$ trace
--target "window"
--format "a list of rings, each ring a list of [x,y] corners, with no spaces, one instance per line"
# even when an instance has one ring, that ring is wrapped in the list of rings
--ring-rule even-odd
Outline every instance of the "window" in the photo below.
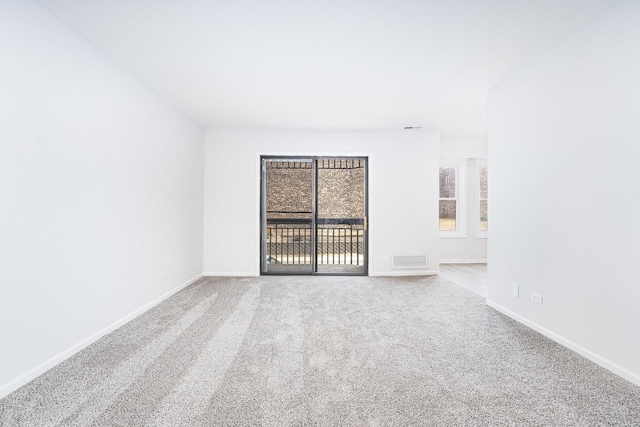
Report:
[[[466,169],[466,161],[448,161],[441,164],[439,171],[439,229],[441,237],[466,237],[466,226],[465,207],[466,201],[464,196],[465,182],[464,172]]]
[[[488,229],[488,173],[486,161],[479,161],[477,166],[478,174],[478,190],[479,210],[477,214],[478,220],[478,237],[486,237]]]
[[[439,231],[456,231],[457,213],[457,206],[459,201],[456,197],[456,184],[457,168],[449,166],[450,167],[442,167],[439,169],[440,173],[439,198],[440,196],[439,207]]]

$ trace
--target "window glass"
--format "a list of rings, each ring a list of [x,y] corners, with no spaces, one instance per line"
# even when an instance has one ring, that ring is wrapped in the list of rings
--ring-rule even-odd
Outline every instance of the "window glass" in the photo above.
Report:
[[[446,167],[444,168],[440,168],[440,198],[456,198],[456,167]]]
[[[457,203],[456,196],[457,192],[456,183],[457,167],[443,167],[439,169],[440,175],[439,198],[440,196],[439,207],[439,231],[456,231],[457,227]]]
[[[487,199],[488,197],[488,179],[487,168],[485,167],[481,167],[480,170],[480,198],[483,199]]]
[[[488,231],[488,174],[486,165],[479,168],[479,231],[484,232]]]
[[[456,231],[456,200],[440,200],[439,209],[439,231]]]
[[[480,231],[488,231],[488,204],[487,200],[481,200],[480,203]]]

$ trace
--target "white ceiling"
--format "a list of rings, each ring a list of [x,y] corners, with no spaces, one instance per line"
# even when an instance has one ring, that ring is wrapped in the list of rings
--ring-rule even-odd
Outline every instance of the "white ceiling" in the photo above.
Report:
[[[485,137],[486,93],[507,71],[544,52],[614,5],[618,0],[195,0],[37,0],[48,10],[160,93],[205,128],[391,129],[417,125],[440,130],[445,138]]]

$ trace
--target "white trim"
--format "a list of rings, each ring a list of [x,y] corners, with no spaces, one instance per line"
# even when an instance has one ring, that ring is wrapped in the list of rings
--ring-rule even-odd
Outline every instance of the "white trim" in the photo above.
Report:
[[[441,259],[439,264],[487,264],[487,259]]]
[[[640,374],[633,372],[610,360],[584,347],[553,332],[519,315],[488,299],[485,302],[490,307],[528,327],[536,331],[550,339],[574,351],[602,367],[627,380],[636,385],[640,386]]]
[[[124,325],[175,294],[204,276],[200,274],[160,296],[116,321],[106,327],[82,340],[69,348],[50,358],[19,376],[0,386],[0,398],[4,397],[26,384],[75,354],[84,349],[104,336]]]
[[[453,167],[456,171],[456,195],[455,199],[456,203],[456,231],[439,231],[439,238],[467,238],[467,222],[468,218],[467,205],[467,159],[459,159],[457,160],[440,160],[439,164],[439,168]],[[438,200],[440,201],[440,194],[438,194]]]
[[[258,273],[252,272],[205,272],[201,275],[207,277],[258,277],[259,275]]]
[[[410,271],[402,270],[404,271],[374,272],[369,272],[368,276],[373,277],[398,276],[425,276],[438,275],[439,271],[428,270],[424,271]]]

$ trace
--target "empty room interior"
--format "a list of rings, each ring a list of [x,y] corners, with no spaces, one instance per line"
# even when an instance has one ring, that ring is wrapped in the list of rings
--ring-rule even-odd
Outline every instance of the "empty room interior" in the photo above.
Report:
[[[114,425],[372,425],[640,425],[640,172],[640,2],[633,0],[477,0],[285,1],[2,0],[0,8],[0,426]]]

